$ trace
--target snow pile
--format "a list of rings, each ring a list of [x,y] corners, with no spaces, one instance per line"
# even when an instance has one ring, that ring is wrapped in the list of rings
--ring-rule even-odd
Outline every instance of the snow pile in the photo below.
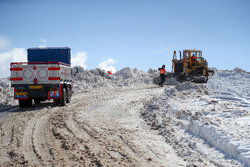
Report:
[[[107,74],[106,74],[102,71],[100,69],[86,70],[82,69],[84,68],[78,67],[79,68],[74,67],[73,70],[74,71],[78,71],[73,73],[73,78],[74,82],[73,84],[74,92],[89,91],[100,88],[105,87],[107,88],[111,86],[110,78],[107,77]],[[79,70],[74,70],[77,69]]]
[[[167,77],[164,83],[164,85],[176,85],[180,83],[181,82],[177,81],[175,77]]]
[[[13,98],[13,91],[11,91],[10,83],[9,78],[1,78],[0,81],[0,108],[3,108],[8,106],[17,104],[15,100]]]
[[[114,81],[115,79],[117,83],[120,83],[117,85],[122,86],[137,86],[144,85],[153,84],[153,78],[158,75],[160,75],[155,71],[154,71],[151,69],[148,70],[148,72],[145,72],[136,68],[131,69],[131,68],[128,67],[123,69],[119,71],[117,71],[114,75]]]
[[[187,151],[186,154],[192,154],[186,157],[188,161],[198,163],[192,157],[196,159],[198,158],[204,157],[216,166],[250,166],[250,130],[250,89],[249,85],[250,81],[250,74],[242,70],[237,69],[230,71],[217,71],[214,76],[210,79],[206,85],[188,82],[180,84],[175,87],[169,87],[165,88],[165,92],[159,99],[155,99],[150,105],[149,109],[142,114],[148,123],[160,131],[161,134],[168,140],[172,141],[173,140],[188,150],[188,147],[195,151],[199,154],[199,157]],[[175,133],[168,129],[167,124],[172,124],[180,128],[174,129]],[[181,137],[177,135],[181,133],[181,129],[184,131]],[[173,135],[170,139],[169,135]],[[181,156],[185,156],[180,153]]]
[[[222,94],[222,96],[228,94],[229,97],[236,97],[240,98],[247,99],[249,100],[250,94],[250,73],[246,72],[245,71],[238,68],[233,69],[235,70],[229,71],[217,71],[212,78],[208,80],[207,86],[212,90],[216,91],[217,96],[218,95]]]
[[[153,85],[153,78],[159,74],[155,71],[151,69],[147,72],[142,71],[137,69],[138,68],[133,68],[133,69],[128,67],[116,72],[115,74],[109,74],[105,71],[98,68],[97,68],[90,70],[84,70],[83,68],[79,67],[75,67],[74,66],[73,71],[78,71],[73,73],[74,79],[74,91],[77,92],[85,91],[89,91],[97,89],[109,89],[125,87],[133,87],[138,86]]]
[[[165,79],[165,83],[164,81],[163,85],[176,85],[180,83],[180,82],[176,80],[176,78],[173,73],[167,72],[166,78]],[[159,84],[161,80],[159,75],[156,75],[153,79],[153,83],[158,85]]]
[[[242,73],[245,73],[250,74],[250,72],[248,72],[240,68],[237,67],[230,72]]]

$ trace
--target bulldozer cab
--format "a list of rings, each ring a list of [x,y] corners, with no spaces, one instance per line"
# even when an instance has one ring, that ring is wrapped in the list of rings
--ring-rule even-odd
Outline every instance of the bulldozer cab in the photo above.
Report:
[[[200,60],[202,60],[202,51],[198,50],[184,50],[183,53],[183,59],[185,60],[192,59],[190,58],[195,57],[195,59]]]
[[[172,71],[177,72],[185,72],[183,71],[187,68],[191,69],[194,66],[199,66],[201,65],[203,60],[202,55],[202,51],[193,49],[186,49],[188,50],[183,50],[183,58],[181,51],[179,51],[180,57],[179,55],[179,60],[176,55],[176,51],[175,50],[173,54],[172,67]]]
[[[197,67],[206,66],[207,64],[206,60],[202,57],[202,51],[193,49],[191,50],[183,50],[183,63],[186,63],[187,64],[189,69]]]

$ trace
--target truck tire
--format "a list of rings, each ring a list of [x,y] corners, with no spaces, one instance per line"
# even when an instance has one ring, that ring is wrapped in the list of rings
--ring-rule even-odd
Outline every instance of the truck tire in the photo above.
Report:
[[[67,97],[66,102],[66,103],[70,103],[70,99],[71,101],[70,97]]]
[[[208,79],[208,76],[205,76],[204,83],[207,83]]]
[[[70,103],[71,97],[71,92],[68,88],[67,94],[66,103]]]
[[[32,105],[32,99],[24,99],[26,100],[19,99],[19,106],[20,108],[31,107]]]
[[[53,99],[53,105],[55,106],[59,106],[60,104],[60,99]]]
[[[61,106],[65,106],[66,104],[66,97],[67,99],[66,95],[67,97],[66,90],[64,87],[62,90],[62,99],[61,97],[60,102]]]
[[[32,107],[32,99],[27,99],[27,105],[28,107]]]
[[[38,99],[34,99],[34,103],[36,104],[40,104],[41,101]]]
[[[19,106],[20,108],[24,108],[27,107],[27,102],[28,101],[19,99]]]

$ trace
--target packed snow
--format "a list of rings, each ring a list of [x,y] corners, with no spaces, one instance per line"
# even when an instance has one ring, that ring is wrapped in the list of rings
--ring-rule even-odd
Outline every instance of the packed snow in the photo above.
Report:
[[[74,91],[77,92],[88,91],[92,91],[98,89],[104,89],[102,90],[111,89],[129,87],[133,87],[149,85],[154,85],[153,80],[153,78],[157,77],[159,75],[157,71],[150,69],[146,72],[139,70],[136,68],[132,69],[128,67],[120,70],[113,74],[109,74],[105,71],[98,68],[97,68],[90,70],[86,70],[81,67],[78,66],[73,68],[74,85]]]
[[[13,95],[13,89],[11,89],[9,78],[1,78],[0,81],[0,109],[7,108],[8,108],[13,105],[17,105],[17,101],[14,100]]]
[[[165,132],[169,127],[165,126],[161,123],[165,121],[171,122],[178,127],[179,133],[173,133],[173,135],[177,136],[181,133],[183,133],[179,139],[171,139],[185,145],[186,145],[205,157],[216,166],[250,166],[250,93],[250,74],[240,69],[236,69],[231,71],[216,71],[215,75],[209,79],[208,84],[197,84],[189,82],[182,83],[174,87],[165,87],[165,93],[159,98],[155,98],[150,104],[147,112],[143,112],[142,114],[149,124],[154,124],[163,136],[169,139],[169,134]],[[192,161],[192,156],[187,156],[188,161]],[[209,146],[212,148],[205,148]],[[201,143],[206,143],[205,145]]]
[[[194,159],[199,159],[202,164],[211,163],[215,166],[250,166],[250,73],[238,68],[231,70],[216,70],[214,76],[210,77],[207,84],[198,84],[190,82],[179,83],[175,80],[166,80],[167,86],[165,86],[164,93],[153,99],[150,103],[146,104],[146,109],[141,113],[146,122],[154,129],[159,131],[159,134],[165,137],[167,142],[171,144],[176,150],[179,156],[183,157],[190,162],[194,162]],[[111,75],[105,71],[98,68],[90,70],[86,70],[79,66],[73,68],[74,86],[74,92],[78,94],[98,90],[111,90],[132,87],[137,88],[147,86],[158,88],[156,84],[159,73],[155,70],[150,69],[146,72],[133,68],[125,68]],[[9,78],[2,78],[0,81],[0,108],[16,105],[18,104],[13,98],[13,91],[10,86]],[[199,166],[200,164],[195,161],[194,165]]]

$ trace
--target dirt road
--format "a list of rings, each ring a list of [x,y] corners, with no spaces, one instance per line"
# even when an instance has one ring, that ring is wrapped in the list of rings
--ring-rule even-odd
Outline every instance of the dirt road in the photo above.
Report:
[[[0,113],[0,166],[186,166],[185,162],[175,154],[173,148],[166,144],[165,140],[149,127],[140,116],[140,112],[145,104],[155,96],[158,96],[163,93],[163,88],[143,88],[139,89],[133,89],[91,92],[74,95],[71,103],[64,107],[52,107],[52,103],[45,103],[26,109],[18,109],[11,112]]]

